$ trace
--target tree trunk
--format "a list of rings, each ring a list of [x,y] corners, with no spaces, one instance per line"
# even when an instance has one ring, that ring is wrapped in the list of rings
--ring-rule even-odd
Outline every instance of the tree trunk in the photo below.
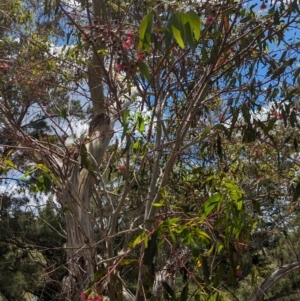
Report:
[[[79,151],[80,152],[79,163],[73,167],[71,176],[65,186],[65,190],[63,194],[64,199],[62,202],[66,211],[67,251],[67,259],[69,274],[63,281],[63,300],[79,300],[80,293],[84,291],[92,280],[97,269],[96,255],[93,225],[94,219],[90,209],[91,189],[95,182],[97,172],[102,161],[105,152],[113,135],[113,124],[110,120],[105,102],[103,80],[106,72],[102,57],[97,53],[98,47],[96,43],[93,46],[93,52],[90,65],[88,69],[89,79],[88,83],[94,111],[93,118],[90,124],[89,133],[87,138],[82,144]],[[101,5],[100,0],[93,0],[91,8],[87,7],[87,14],[90,23],[101,20],[101,16],[105,14],[105,5]]]
[[[72,174],[64,192],[64,207],[66,211],[67,245],[67,259],[69,272],[69,276],[64,279],[63,286],[63,296],[64,300],[78,300],[81,293],[93,279],[94,274],[97,270],[96,253],[94,245],[93,218],[90,209],[91,188],[95,181],[95,174],[92,170],[88,170],[82,166],[90,163],[95,172],[103,158],[104,153],[112,137],[113,133],[108,116],[104,114],[98,114],[92,121],[90,127],[90,141],[84,146],[87,150],[87,158],[83,159],[81,155],[81,166],[78,164],[73,167]]]

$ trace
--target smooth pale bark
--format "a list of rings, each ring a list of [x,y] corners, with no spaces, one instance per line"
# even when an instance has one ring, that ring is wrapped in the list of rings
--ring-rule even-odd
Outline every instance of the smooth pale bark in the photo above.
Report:
[[[266,295],[267,291],[273,286],[282,278],[293,272],[294,272],[300,269],[300,262],[296,260],[296,262],[291,263],[280,267],[273,272],[263,283],[255,292],[253,296],[250,300],[251,301],[262,301]]]
[[[93,52],[90,64],[88,68],[89,81],[88,82],[91,100],[93,107],[93,118],[91,122],[88,137],[83,143],[87,151],[87,159],[92,164],[95,174],[82,167],[83,159],[79,157],[79,161],[77,165],[73,167],[71,175],[65,186],[62,203],[66,211],[67,249],[67,259],[69,272],[69,276],[64,278],[63,285],[63,300],[80,300],[79,296],[81,292],[85,290],[97,270],[96,253],[94,237],[93,224],[94,219],[90,211],[90,207],[91,191],[95,181],[95,176],[101,164],[105,152],[113,135],[113,121],[107,110],[107,105],[105,101],[103,80],[107,73],[104,67],[103,59],[97,52],[98,48],[97,43],[92,45]],[[91,24],[96,20],[100,20],[105,13],[105,5],[99,0],[93,0],[91,7],[86,8],[88,18]],[[82,153],[82,148],[78,153]]]
[[[66,213],[67,245],[67,258],[68,262],[69,276],[64,279],[63,286],[63,296],[64,300],[79,300],[79,295],[93,279],[94,274],[97,270],[96,255],[94,244],[93,217],[90,211],[91,188],[95,181],[95,175],[86,169],[81,167],[79,163],[73,167],[72,174],[69,181],[66,185],[63,202]],[[90,140],[86,145],[88,155],[88,159],[92,164],[95,171],[102,160],[104,153],[108,146],[113,134],[108,118],[105,114],[100,114],[94,118],[93,125],[94,129],[90,136]]]

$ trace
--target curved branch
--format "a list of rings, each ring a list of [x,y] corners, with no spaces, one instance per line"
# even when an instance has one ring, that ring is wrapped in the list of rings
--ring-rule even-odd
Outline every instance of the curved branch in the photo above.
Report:
[[[282,298],[291,296],[296,294],[300,294],[300,290],[294,290],[296,291],[292,291],[287,293],[281,293],[267,299],[264,301],[274,301]]]
[[[282,266],[277,269],[270,275],[268,279],[266,279],[263,283],[256,291],[250,301],[262,301],[265,296],[267,291],[282,278],[295,271],[300,269],[300,261],[296,261],[289,264]]]

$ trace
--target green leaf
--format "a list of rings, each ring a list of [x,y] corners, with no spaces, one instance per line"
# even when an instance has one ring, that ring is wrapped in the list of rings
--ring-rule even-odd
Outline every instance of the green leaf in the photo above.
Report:
[[[133,242],[129,244],[131,248],[134,248],[138,245],[143,241],[145,240],[146,236],[144,232],[142,233],[136,237],[134,241]]]
[[[204,277],[204,281],[207,285],[210,281],[210,270],[207,258],[206,256],[201,256],[202,265],[203,275]]]
[[[239,21],[241,22],[239,23],[243,23],[242,24],[247,22],[251,20],[251,17],[249,16],[245,17]]]
[[[192,174],[195,174],[193,175],[198,174],[202,174],[204,170],[204,167],[196,167],[198,168],[194,168],[192,171]]]
[[[180,220],[180,218],[172,218],[170,219],[169,219],[163,222],[163,225],[168,225],[169,226],[179,222]]]
[[[280,25],[280,18],[278,10],[276,9],[274,16],[274,25]]]
[[[161,207],[166,206],[162,203],[153,203],[152,206],[155,207]]]
[[[167,26],[165,30],[164,37],[165,42],[166,50],[169,50],[172,40],[173,36],[171,31],[169,27]]]
[[[215,274],[214,281],[214,287],[218,287],[218,286],[222,279],[224,275],[225,271],[225,265],[224,263],[220,263],[217,269],[216,276]]]
[[[139,61],[138,64],[139,68],[141,72],[141,75],[144,77],[149,81],[150,81],[151,77],[150,75],[148,66],[143,62]]]
[[[220,201],[221,199],[221,194],[215,194],[207,200],[204,204],[203,208],[204,214],[203,212],[202,218],[206,218],[215,207]]]
[[[211,50],[210,54],[209,63],[214,64],[217,62],[218,56],[219,47],[216,45],[214,45]]]
[[[133,150],[134,154],[136,154],[140,147],[140,142],[138,139],[133,145]]]
[[[300,11],[298,1],[299,0],[294,0],[289,3],[289,7],[292,11],[296,11],[299,15]]]
[[[188,299],[188,295],[189,283],[188,281],[184,287],[183,287],[180,297],[180,301],[187,301]]]
[[[137,259],[122,259],[120,263],[120,266],[125,266],[130,264],[133,263],[137,262]]]
[[[200,298],[200,294],[198,293],[196,293],[194,299],[194,301],[200,301],[201,299]]]
[[[67,118],[67,108],[62,108],[59,112],[59,116],[65,119]]]
[[[240,211],[243,207],[243,201],[241,200],[236,199],[237,202],[236,203],[237,210]]]
[[[138,48],[140,51],[144,49],[149,53],[151,48],[151,35],[153,19],[153,13],[152,11],[149,13],[142,19],[139,31],[139,36],[140,40],[139,43]]]
[[[198,237],[203,237],[209,240],[211,240],[211,237],[205,232],[200,230],[200,229],[197,228],[195,229]]]
[[[80,162],[81,168],[85,168],[86,169],[91,173],[93,177],[96,177],[95,172],[93,168],[92,164],[88,156],[88,154],[86,146],[83,144],[82,143],[80,150]]]
[[[295,85],[295,81],[299,78],[298,77],[300,74],[300,68],[298,68],[295,72],[293,76],[293,82]]]
[[[157,253],[158,246],[157,245],[157,241],[158,233],[159,232],[155,231],[148,243],[148,247],[145,249],[144,258],[144,264],[148,266],[151,266],[153,263],[155,257]]]
[[[130,111],[128,110],[127,109],[124,113],[123,118],[123,132],[121,137],[121,141],[123,141],[124,137],[126,136],[129,124],[129,120],[128,119]]]
[[[252,200],[252,204],[255,211],[256,212],[260,215],[262,215],[262,213],[260,207],[260,203],[258,201],[254,200]]]
[[[149,239],[148,235],[145,235],[144,240],[145,249],[146,248],[148,248],[148,245]]]
[[[207,50],[203,45],[201,48],[202,61],[205,62],[209,61],[208,60],[208,55]]]
[[[105,269],[101,269],[95,272],[93,281],[94,283],[98,282],[101,278],[103,278],[104,275],[105,277],[106,271]]]
[[[170,287],[168,283],[164,282],[161,282],[163,287],[168,294],[170,295],[173,300],[175,300],[176,297],[174,292],[172,288]]]
[[[51,187],[51,181],[49,175],[45,174],[44,176],[43,174],[44,182],[44,190],[46,191],[50,191]]]
[[[184,25],[185,39],[184,43],[189,45],[192,50],[196,49],[195,48],[195,45],[192,31],[189,23],[187,23]]]
[[[251,116],[249,111],[249,107],[247,103],[244,103],[242,107],[242,114],[247,124],[251,124]]]
[[[138,113],[137,120],[138,125],[138,129],[140,133],[143,133],[145,129],[144,119],[141,114],[142,113]]]
[[[181,31],[179,29],[172,25],[171,28],[173,34],[176,41],[183,50],[185,47],[184,42],[181,35]]]
[[[195,40],[198,41],[200,37],[201,29],[201,25],[200,18],[196,12],[192,11],[191,11],[187,14],[189,14],[189,20],[191,28],[194,33]]]
[[[229,182],[225,182],[224,185],[226,187],[231,190],[239,193],[242,194],[244,193],[243,190],[241,190],[238,186],[233,183]]]
[[[295,112],[293,110],[290,115],[290,123],[292,127],[295,127],[297,123],[297,116]]]
[[[199,142],[201,143],[208,135],[210,133],[211,127],[212,126],[208,125],[201,134],[199,138]]]
[[[295,151],[298,152],[298,144],[297,137],[296,139],[295,137],[293,142]]]
[[[286,67],[287,66],[283,65],[278,68],[276,69],[275,70],[272,75],[271,78],[273,80],[277,78],[285,71]]]
[[[296,202],[298,199],[300,195],[300,183],[297,183],[293,197],[293,202]]]
[[[12,162],[12,161],[8,159],[4,159],[4,161],[5,165],[6,165],[12,168],[16,168],[16,164],[15,166],[14,162]]]

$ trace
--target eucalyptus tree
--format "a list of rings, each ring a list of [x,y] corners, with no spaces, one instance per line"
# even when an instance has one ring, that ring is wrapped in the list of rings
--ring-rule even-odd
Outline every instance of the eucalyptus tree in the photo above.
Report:
[[[175,279],[180,267],[188,273],[196,288],[192,291],[187,283],[181,293],[180,300],[186,300],[191,296],[198,298],[231,298],[224,287],[235,284],[237,272],[243,264],[241,253],[247,252],[256,218],[247,209],[245,184],[249,191],[262,183],[242,181],[232,166],[245,155],[240,151],[230,160],[228,144],[238,137],[243,148],[259,140],[262,135],[268,136],[274,125],[274,115],[266,118],[258,114],[259,109],[283,102],[288,104],[281,113],[284,124],[297,123],[296,112],[289,109],[297,100],[295,92],[298,75],[298,40],[297,36],[299,12],[297,1],[254,4],[250,1],[182,1],[178,2],[156,1],[45,1],[44,12],[48,19],[48,27],[27,28],[18,18],[9,20],[13,26],[9,39],[17,32],[24,42],[24,49],[35,52],[26,61],[12,57],[13,62],[19,62],[21,68],[14,68],[10,74],[2,74],[3,81],[11,78],[13,88],[20,91],[28,85],[31,91],[43,96],[29,103],[33,110],[47,117],[47,125],[51,127],[51,132],[36,138],[24,129],[24,121],[16,122],[10,103],[2,94],[1,112],[5,131],[14,131],[18,142],[5,143],[2,173],[18,167],[34,190],[49,190],[55,193],[65,213],[67,240],[66,248],[68,276],[62,281],[62,300],[72,300],[94,298],[108,290],[111,299],[146,300],[154,295],[159,301],[162,297],[162,287],[167,293],[166,298],[175,298]],[[90,125],[87,133],[69,146],[65,137],[81,119]],[[137,283],[135,297],[126,289],[125,273],[133,269],[130,278]],[[55,39],[57,32],[52,30],[57,23],[66,25],[65,39]],[[50,41],[65,44],[55,56],[51,51]],[[70,106],[69,96],[75,94],[80,96],[76,106]],[[16,154],[22,154],[29,165],[16,163]],[[227,257],[229,264],[228,278],[225,271],[221,256]],[[13,9],[8,0],[1,9],[9,11]],[[23,80],[21,88],[17,87],[16,80],[19,76]],[[192,261],[195,269],[188,269],[187,261]],[[13,98],[17,105],[22,103],[16,94]],[[186,201],[193,200],[191,206],[187,206]]]

